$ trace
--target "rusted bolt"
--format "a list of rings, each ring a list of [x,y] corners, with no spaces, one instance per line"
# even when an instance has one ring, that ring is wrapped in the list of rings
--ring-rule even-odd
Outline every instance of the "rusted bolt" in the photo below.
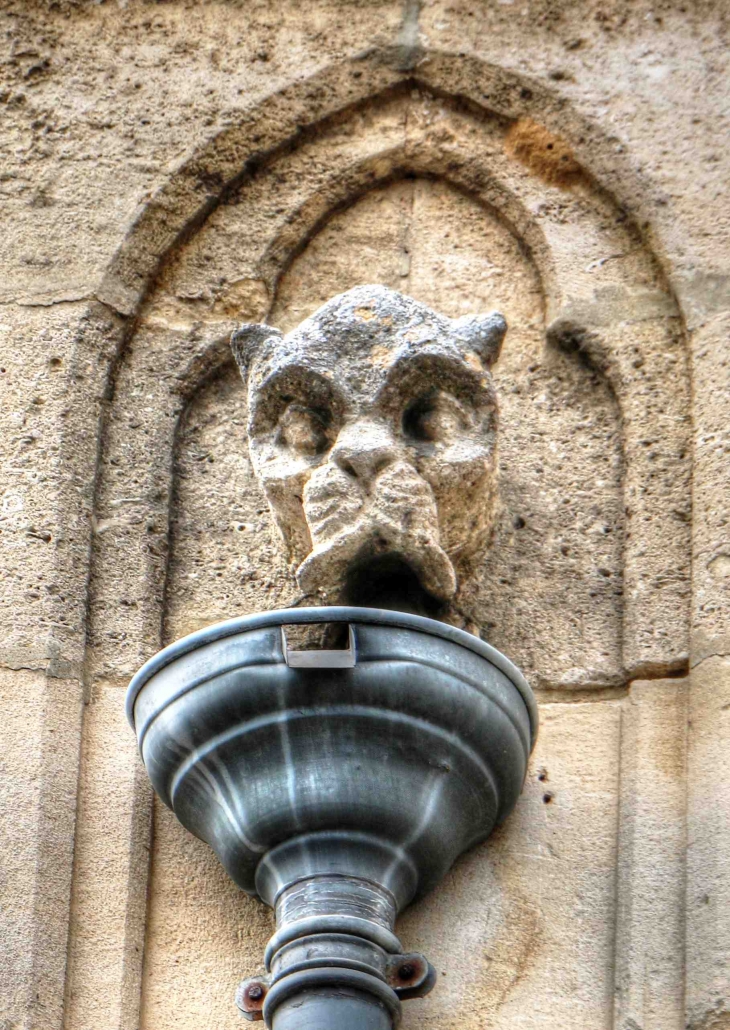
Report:
[[[425,976],[428,966],[426,960],[418,954],[413,953],[406,955],[394,956],[389,969],[389,981],[396,990],[409,987],[420,980]]]
[[[388,965],[387,974],[388,982],[402,1000],[412,997],[422,997],[431,990],[435,982],[435,972],[422,954],[413,952],[403,955],[396,955],[392,956]]]
[[[237,1006],[245,1018],[249,1020],[261,1020],[263,1016],[262,1009],[267,990],[267,984],[258,978],[245,980],[238,987],[235,1000]]]

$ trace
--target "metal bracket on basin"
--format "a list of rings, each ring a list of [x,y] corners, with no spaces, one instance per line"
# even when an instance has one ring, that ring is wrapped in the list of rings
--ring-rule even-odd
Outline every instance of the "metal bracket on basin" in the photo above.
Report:
[[[356,650],[355,637],[352,625],[348,625],[348,648],[333,650],[323,649],[301,650],[289,650],[286,635],[286,625],[281,625],[282,649],[287,666],[291,668],[324,669],[354,668],[356,664]]]
[[[421,953],[414,952],[402,954],[395,954],[388,957],[383,973],[386,981],[400,1001],[424,997],[433,989],[436,981],[436,973],[433,967]],[[272,985],[272,976],[262,975],[248,978],[240,983],[235,996],[236,1005],[244,1018],[250,1021],[259,1021],[264,1019],[264,1003]],[[312,968],[325,965],[324,961],[313,959],[307,964]]]

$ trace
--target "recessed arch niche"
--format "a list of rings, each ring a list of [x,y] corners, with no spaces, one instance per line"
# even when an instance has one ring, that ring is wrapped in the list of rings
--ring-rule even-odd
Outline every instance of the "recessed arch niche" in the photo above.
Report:
[[[511,328],[495,376],[501,407],[501,516],[493,549],[463,603],[471,618],[543,686],[616,686],[624,682],[620,643],[623,522],[620,412],[610,385],[596,369],[545,343],[545,297],[540,275],[528,250],[494,209],[442,179],[410,175],[379,184],[327,219],[279,277],[269,316],[271,323],[289,330],[335,293],[367,281],[383,282],[454,316],[496,308],[504,312]],[[236,613],[283,605],[296,600],[268,522],[265,501],[252,476],[245,452],[245,394],[236,368],[229,362],[191,400],[178,429],[166,599],[165,640]],[[206,969],[229,970],[231,982],[214,1004],[216,1026],[230,1019],[229,1003],[242,963],[256,963],[270,926],[258,904],[242,898],[216,867],[216,860],[200,842],[187,841],[170,813],[156,806],[144,1027],[166,1019],[171,983],[184,974],[184,991],[201,1018],[212,1019]],[[447,887],[454,903],[447,914],[427,903],[407,919],[411,935],[448,942],[455,909],[466,935],[456,935],[439,955],[448,986],[485,989],[483,974],[464,975],[473,934],[497,963],[490,996],[495,1017],[538,929],[539,917],[519,876],[510,876],[510,836],[482,848],[454,871]],[[460,1019],[443,991],[425,1003],[428,1023],[441,1027]],[[173,886],[197,867],[195,896],[182,906]],[[200,898],[210,917],[210,934],[200,938]],[[241,925],[256,928],[251,940],[240,941]],[[554,976],[559,959],[554,953],[543,975]],[[422,1010],[404,1018],[423,1022]],[[470,879],[471,903],[463,900]]]
[[[97,504],[99,524],[91,586],[88,667],[92,675],[124,678],[165,641],[204,622],[289,602],[294,594],[266,523],[266,510],[246,458],[244,398],[226,344],[235,322],[265,319],[288,329],[332,294],[360,282],[383,281],[451,315],[501,307],[512,325],[496,375],[502,410],[502,514],[494,548],[461,603],[488,638],[522,664],[544,699],[543,729],[525,794],[508,828],[454,869],[440,899],[427,899],[402,920],[408,946],[428,948],[444,974],[440,989],[405,1017],[440,1028],[465,1021],[455,999],[478,989],[495,1028],[518,1018],[532,978],[550,984],[550,1020],[603,1028],[611,1005],[618,811],[619,700],[629,677],[682,669],[685,658],[685,542],[687,391],[680,321],[656,263],[620,207],[584,173],[564,188],[549,184],[510,155],[507,118],[410,85],[342,111],[275,153],[176,242],[144,304],[119,364],[103,440]],[[157,808],[155,814],[142,991],[142,1027],[170,1020],[185,996],[185,1024],[228,1025],[234,984],[255,967],[271,925],[266,911],[234,890],[207,850]],[[537,771],[548,766],[556,791],[571,802],[549,824],[539,819],[546,792]],[[550,705],[550,692],[604,692],[605,706]],[[584,958],[580,982],[565,983],[566,955],[579,947]],[[573,744],[579,734],[593,741],[590,759]]]
[[[610,386],[598,371],[553,347],[545,347],[545,297],[539,273],[525,246],[494,209],[442,179],[409,175],[377,185],[331,216],[278,279],[269,320],[287,332],[335,293],[372,280],[399,289],[452,317],[498,308],[511,328],[494,376],[500,396],[501,514],[497,535],[486,563],[459,601],[466,619],[525,668],[538,687],[617,686],[625,681],[621,655],[623,507],[620,414]],[[245,459],[245,398],[234,368],[230,366],[195,396],[181,424],[167,587],[166,636],[169,640],[229,614],[296,600],[269,529],[265,503]]]

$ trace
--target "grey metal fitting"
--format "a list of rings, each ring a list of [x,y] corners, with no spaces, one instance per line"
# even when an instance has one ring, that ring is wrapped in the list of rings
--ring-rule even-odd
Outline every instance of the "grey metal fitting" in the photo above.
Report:
[[[401,1000],[422,996],[432,989],[436,974],[422,954],[404,952],[394,930],[396,916],[411,900],[434,887],[462,852],[482,839],[509,814],[520,792],[537,726],[535,698],[518,670],[493,648],[461,630],[418,616],[379,609],[341,608],[285,609],[214,625],[173,644],[149,661],[131,682],[126,703],[155,790],[188,829],[211,844],[234,881],[275,908],[278,926],[265,951],[266,976],[246,979],[237,990],[237,1005],[247,1019],[264,1019],[271,1030],[343,1030],[393,1030],[399,1022]],[[290,651],[282,627],[296,624],[346,623],[348,646],[340,651]]]
[[[289,1012],[306,1003],[320,1026],[331,1020],[340,1022],[362,1017],[367,1010],[367,1024],[396,1026],[400,1019],[400,1002],[402,998],[422,996],[432,989],[436,972],[420,953],[404,954],[393,929],[396,912],[395,898],[379,885],[355,878],[335,875],[307,878],[284,889],[276,901],[277,929],[266,950],[265,963],[271,974],[265,979],[246,979],[237,993],[237,1004],[247,1019],[262,1019],[276,1030],[289,1024]]]

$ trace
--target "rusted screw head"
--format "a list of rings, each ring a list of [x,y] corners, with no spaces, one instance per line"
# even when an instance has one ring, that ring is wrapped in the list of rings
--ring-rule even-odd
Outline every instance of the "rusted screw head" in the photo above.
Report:
[[[431,990],[435,982],[435,972],[422,954],[414,953],[395,955],[391,957],[387,971],[388,982],[401,999],[424,996]]]
[[[245,980],[240,984],[236,993],[236,1004],[245,1018],[249,1020],[259,1020],[263,1019],[262,1009],[267,990],[267,984],[259,979]]]

